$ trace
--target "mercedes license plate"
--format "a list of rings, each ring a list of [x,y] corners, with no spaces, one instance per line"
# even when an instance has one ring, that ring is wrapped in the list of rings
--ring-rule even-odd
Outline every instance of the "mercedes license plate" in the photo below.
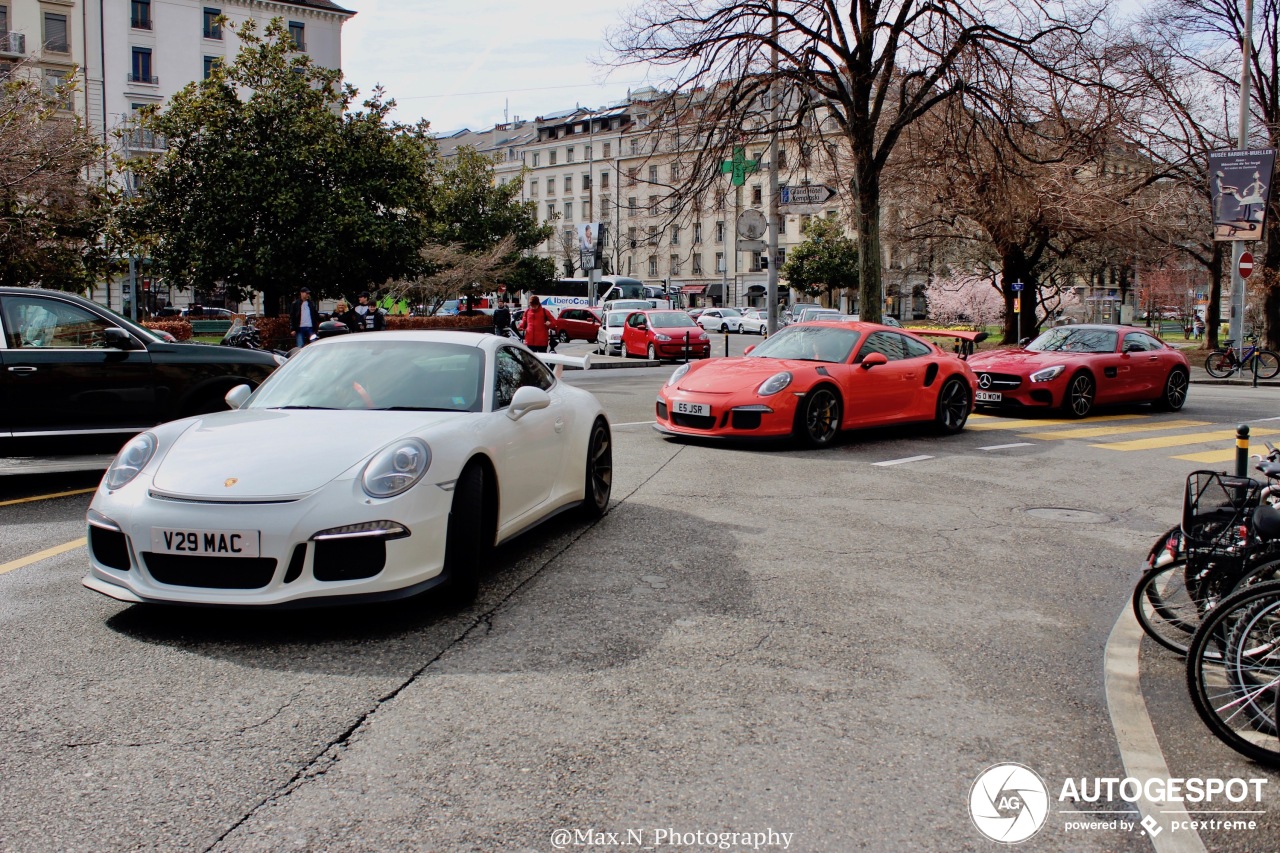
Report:
[[[1002,399],[1002,395],[1000,392],[980,391],[976,391],[976,402],[1000,402]]]
[[[160,553],[200,556],[239,557],[260,557],[260,533],[255,530],[224,530],[152,528],[152,551]]]
[[[676,402],[674,405],[674,412],[681,414],[700,416],[711,416],[711,406],[708,404],[703,404],[683,402]]]

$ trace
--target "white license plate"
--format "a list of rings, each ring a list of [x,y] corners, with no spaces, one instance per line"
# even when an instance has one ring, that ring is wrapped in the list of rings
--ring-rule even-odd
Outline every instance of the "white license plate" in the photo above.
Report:
[[[977,402],[1000,402],[1002,399],[1002,394],[999,392],[981,391],[977,391],[975,397]]]
[[[260,557],[260,533],[255,530],[221,530],[152,528],[152,552],[198,556],[239,557]]]
[[[700,416],[711,416],[711,406],[708,404],[703,404],[683,402],[677,402],[673,405],[675,413]]]

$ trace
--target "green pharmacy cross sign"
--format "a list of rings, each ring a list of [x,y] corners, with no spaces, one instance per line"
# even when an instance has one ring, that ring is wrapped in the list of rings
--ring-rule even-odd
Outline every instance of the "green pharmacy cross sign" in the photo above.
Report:
[[[741,147],[734,147],[732,159],[722,162],[720,170],[722,174],[731,174],[731,183],[735,186],[742,186],[748,173],[758,171],[760,167],[759,160],[746,160],[745,149]]]

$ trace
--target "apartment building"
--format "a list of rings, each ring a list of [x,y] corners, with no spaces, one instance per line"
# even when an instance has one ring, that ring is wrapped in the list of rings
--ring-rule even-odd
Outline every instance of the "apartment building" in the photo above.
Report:
[[[86,48],[90,33],[85,25],[82,0],[0,0],[0,78],[7,77],[21,62],[29,74],[38,76],[48,89],[55,89],[70,77],[77,67],[83,67]],[[68,113],[84,114],[85,95],[83,85],[80,92],[69,94],[62,105]]]

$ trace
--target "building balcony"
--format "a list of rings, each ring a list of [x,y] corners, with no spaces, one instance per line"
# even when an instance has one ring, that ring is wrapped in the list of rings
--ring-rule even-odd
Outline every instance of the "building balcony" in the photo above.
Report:
[[[14,32],[4,32],[0,34],[0,56],[10,58],[17,58],[25,56],[26,52],[25,45],[25,34]]]
[[[128,152],[158,152],[166,150],[167,142],[165,138],[153,131],[135,128],[122,131],[120,137],[122,147]]]
[[[159,84],[158,76],[130,73],[127,75],[129,83],[136,83],[155,86]]]

